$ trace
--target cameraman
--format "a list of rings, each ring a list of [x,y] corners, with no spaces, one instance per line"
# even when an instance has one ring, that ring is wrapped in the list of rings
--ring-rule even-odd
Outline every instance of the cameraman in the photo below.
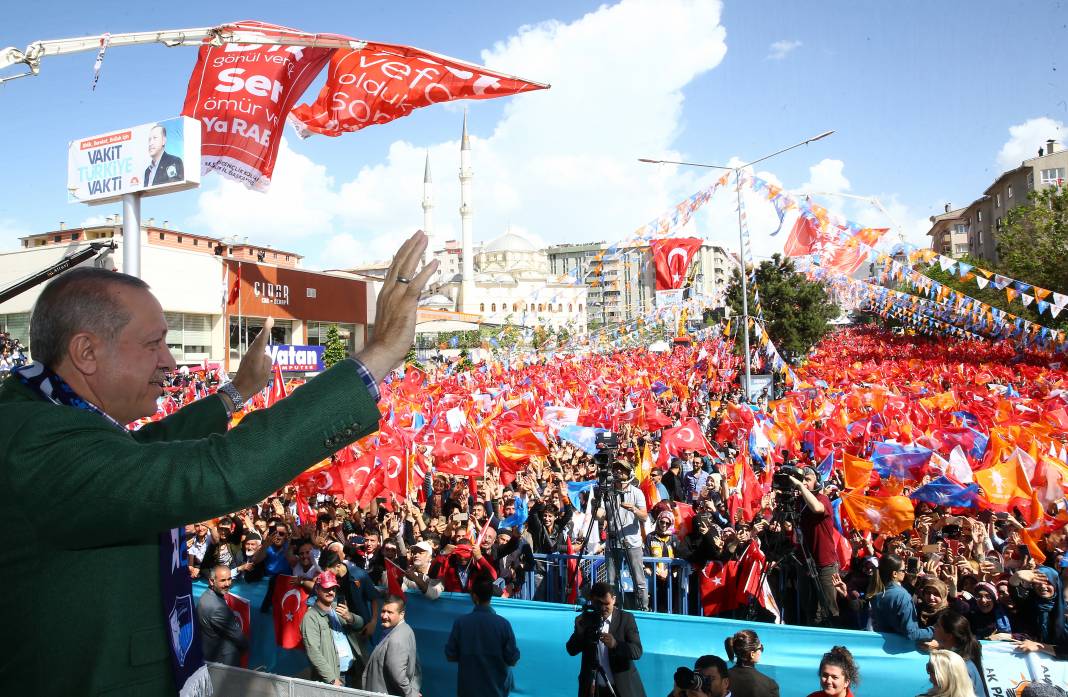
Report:
[[[616,596],[613,586],[599,581],[590,588],[586,609],[576,618],[574,631],[566,644],[568,655],[582,654],[578,693],[579,697],[645,697],[644,688],[634,662],[640,658],[643,651],[634,615],[616,608]]]
[[[630,571],[642,610],[649,610],[647,582],[642,561],[644,548],[640,527],[648,518],[644,494],[633,482],[631,465],[623,461],[618,461],[613,465],[614,481],[613,490],[604,498],[614,497],[614,518],[607,523],[608,535],[614,538],[616,545],[611,554],[606,555],[608,583],[614,587],[624,559]],[[605,519],[606,514],[603,501],[596,514],[599,521]]]
[[[811,467],[800,468],[801,479],[791,472],[790,477],[799,492],[804,505],[800,518],[799,528],[803,535],[802,544],[805,555],[812,560],[816,568],[817,577],[810,580],[815,588],[818,607],[814,619],[814,625],[827,626],[838,618],[837,594],[833,582],[839,573],[838,560],[834,534],[831,500],[822,493],[817,472]]]

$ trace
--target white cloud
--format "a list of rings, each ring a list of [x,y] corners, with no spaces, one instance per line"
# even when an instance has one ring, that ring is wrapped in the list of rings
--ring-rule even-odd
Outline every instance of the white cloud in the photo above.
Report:
[[[1020,124],[1014,125],[1009,128],[1010,138],[1002,147],[997,156],[997,163],[1004,170],[1018,168],[1023,160],[1032,158],[1037,156],[1039,147],[1045,149],[1047,139],[1053,139],[1062,144],[1066,132],[1064,123],[1047,117],[1041,117],[1028,120]]]
[[[826,158],[809,168],[809,180],[800,186],[802,191],[815,191],[831,193],[842,193],[850,190],[850,181],[843,175],[844,165],[842,160]]]
[[[507,98],[503,117],[495,124],[480,122],[474,108],[468,126],[472,134],[474,231],[476,241],[489,241],[513,225],[548,243],[581,240],[617,241],[691,192],[696,174],[636,163],[637,156],[682,159],[671,147],[682,125],[683,88],[724,59],[726,47],[718,0],[667,0],[656,3],[628,0],[600,8],[571,23],[552,21],[519,28],[516,33],[481,53],[482,62],[493,69],[551,83],[553,88]],[[425,154],[429,151],[434,179],[434,234],[439,240],[459,235],[458,141],[423,144],[395,141],[382,161],[365,164],[351,180],[336,184],[325,169],[283,144],[269,195],[247,192],[238,184],[223,182],[199,194],[199,210],[192,222],[218,233],[244,229],[278,246],[294,247],[308,256],[308,265],[335,267],[389,257],[400,237],[421,226],[422,174]],[[653,51],[638,51],[650,36],[672,36]],[[329,241],[310,249],[309,234]],[[439,108],[441,118],[454,118],[459,136],[459,117]]]
[[[799,40],[781,40],[772,43],[769,47],[769,52],[765,59],[774,60],[782,60],[789,54],[801,46],[802,42]]]

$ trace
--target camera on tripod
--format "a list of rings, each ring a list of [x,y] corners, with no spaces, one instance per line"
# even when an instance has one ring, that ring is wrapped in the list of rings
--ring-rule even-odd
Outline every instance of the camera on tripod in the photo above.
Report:
[[[593,460],[597,468],[597,484],[603,491],[608,490],[614,485],[614,478],[613,465],[615,461],[615,456],[619,446],[618,439],[615,433],[611,431],[598,431],[594,443],[596,450]]]

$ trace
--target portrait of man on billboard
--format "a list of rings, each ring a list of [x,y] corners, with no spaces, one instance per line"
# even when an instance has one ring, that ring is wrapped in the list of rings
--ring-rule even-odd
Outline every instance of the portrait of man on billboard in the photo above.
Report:
[[[150,129],[148,141],[148,152],[151,159],[145,171],[144,183],[146,187],[184,180],[184,166],[181,158],[166,151],[167,137],[167,128],[162,124],[156,124]]]

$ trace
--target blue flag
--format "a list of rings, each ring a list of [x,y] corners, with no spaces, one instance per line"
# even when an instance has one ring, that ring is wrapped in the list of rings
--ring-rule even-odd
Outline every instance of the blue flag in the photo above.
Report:
[[[829,479],[833,472],[834,458],[834,454],[832,450],[826,457],[817,467],[817,472],[821,481],[825,482]]]
[[[964,486],[942,476],[915,490],[908,496],[915,501],[921,501],[941,506],[963,508],[974,506],[979,492],[978,487],[975,483]]]
[[[597,433],[606,431],[606,429],[568,425],[560,429],[558,433],[560,439],[565,440],[574,444],[588,454],[592,455],[596,453],[595,441]]]
[[[572,503],[575,510],[582,511],[580,497],[583,492],[590,490],[597,484],[597,479],[580,482],[575,482],[571,481],[567,482],[568,496]]]
[[[929,461],[932,454],[931,450],[918,446],[904,446],[897,443],[876,443],[871,459],[875,469],[882,478],[895,477],[901,479],[909,479],[918,478],[918,474]]]

